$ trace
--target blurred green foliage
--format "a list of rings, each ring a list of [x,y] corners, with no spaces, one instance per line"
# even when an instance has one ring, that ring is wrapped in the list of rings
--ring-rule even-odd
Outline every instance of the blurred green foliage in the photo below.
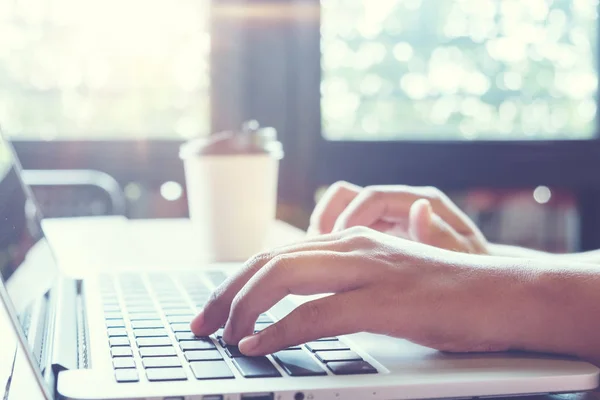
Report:
[[[531,139],[584,139],[594,136],[596,122],[598,0],[322,0],[322,57],[323,79],[321,84],[324,136],[332,140],[387,140],[410,139],[418,140]]]
[[[0,0],[0,121],[11,136],[40,139],[109,139],[145,137],[189,137],[209,132],[209,65],[208,2],[200,0],[34,0]]]

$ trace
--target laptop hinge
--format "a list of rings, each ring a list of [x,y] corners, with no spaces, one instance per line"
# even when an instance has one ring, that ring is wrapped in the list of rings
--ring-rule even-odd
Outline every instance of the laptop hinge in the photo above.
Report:
[[[71,279],[63,278],[59,280],[57,287],[55,303],[54,333],[51,363],[55,373],[60,370],[71,369],[76,369],[79,367],[78,362],[78,346],[77,323],[78,325],[77,311],[79,299],[78,281]]]

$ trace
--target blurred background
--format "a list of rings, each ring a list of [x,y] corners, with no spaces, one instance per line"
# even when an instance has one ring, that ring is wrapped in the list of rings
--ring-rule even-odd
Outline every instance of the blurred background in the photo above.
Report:
[[[178,149],[183,140],[237,127],[250,118],[276,128],[287,152],[280,169],[279,217],[304,228],[315,202],[326,186],[341,179],[361,185],[380,184],[434,185],[445,191],[476,220],[490,240],[559,252],[600,248],[600,143],[598,117],[598,0],[116,0],[0,0],[0,124],[15,145],[45,214],[56,217],[79,215],[125,215],[131,218],[170,218],[187,216],[185,184]]]

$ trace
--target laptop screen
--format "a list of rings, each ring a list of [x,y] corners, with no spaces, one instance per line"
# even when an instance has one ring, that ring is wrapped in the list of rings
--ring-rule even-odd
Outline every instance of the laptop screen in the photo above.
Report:
[[[31,323],[30,318],[34,303],[41,298],[53,286],[57,273],[56,264],[42,232],[39,212],[20,176],[20,166],[15,156],[11,145],[0,135],[0,274],[4,285],[9,296],[14,310],[19,317],[25,333]]]

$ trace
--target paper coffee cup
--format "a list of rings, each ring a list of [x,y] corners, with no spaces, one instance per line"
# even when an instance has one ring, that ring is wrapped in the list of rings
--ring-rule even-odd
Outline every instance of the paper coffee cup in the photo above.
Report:
[[[183,146],[180,154],[184,164],[190,217],[193,225],[194,234],[198,244],[198,249],[207,260],[218,262],[231,262],[244,261],[265,249],[267,235],[276,217],[278,171],[280,160],[282,156],[281,145],[264,146],[264,152],[253,148],[246,152],[241,148],[234,146],[235,151],[227,151],[227,146],[212,147],[213,152],[207,151],[213,143],[201,144],[192,142]],[[248,135],[247,131],[239,135]]]

